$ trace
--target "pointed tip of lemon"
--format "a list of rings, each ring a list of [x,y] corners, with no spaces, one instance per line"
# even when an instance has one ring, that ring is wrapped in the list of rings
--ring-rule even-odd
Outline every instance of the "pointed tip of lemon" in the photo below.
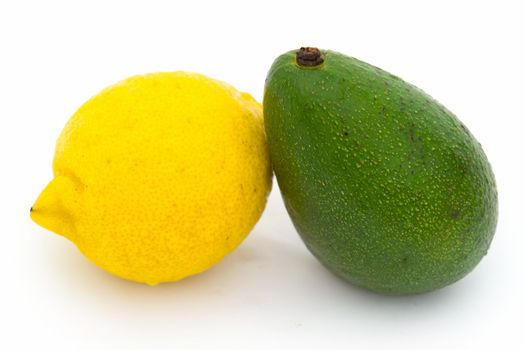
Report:
[[[58,176],[51,180],[41,193],[33,205],[30,209],[30,218],[38,225],[51,231],[64,236],[70,237],[74,230],[74,213],[76,209],[77,195],[74,184],[71,180],[64,176]]]
[[[33,205],[32,207],[31,205],[29,212],[29,213],[31,220],[38,224],[38,223],[36,218],[38,214],[38,212]]]

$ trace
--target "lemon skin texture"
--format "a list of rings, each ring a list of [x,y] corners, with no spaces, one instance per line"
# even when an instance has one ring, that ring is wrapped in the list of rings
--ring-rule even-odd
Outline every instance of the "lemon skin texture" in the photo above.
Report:
[[[264,130],[262,108],[249,94],[239,92],[225,83],[195,73],[172,72],[135,76],[107,88],[84,104],[69,120],[58,139],[53,164],[54,179],[48,184],[31,209],[31,218],[38,224],[71,240],[87,258],[102,268],[123,278],[152,285],[162,282],[175,281],[202,272],[218,262],[240,244],[262,215],[271,186],[272,174]]]

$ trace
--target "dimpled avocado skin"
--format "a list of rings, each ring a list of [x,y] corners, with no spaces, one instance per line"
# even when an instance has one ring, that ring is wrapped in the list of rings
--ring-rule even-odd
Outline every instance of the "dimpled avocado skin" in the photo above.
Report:
[[[269,71],[266,81],[264,99],[265,126],[274,170],[288,212],[296,228],[309,250],[330,270],[356,285],[387,294],[409,294],[427,292],[453,283],[470,272],[487,252],[495,231],[497,220],[497,194],[494,176],[481,146],[467,129],[450,111],[419,89],[380,69],[358,60],[333,51],[323,51],[325,62],[317,67],[301,67],[295,63],[296,51],[290,51],[277,58]]]

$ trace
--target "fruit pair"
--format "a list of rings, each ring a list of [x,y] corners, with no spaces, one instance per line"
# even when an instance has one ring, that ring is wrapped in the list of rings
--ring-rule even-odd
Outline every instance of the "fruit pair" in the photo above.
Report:
[[[36,222],[71,239],[88,258],[107,270],[122,277],[151,284],[176,280],[207,269],[236,247],[253,227],[263,210],[271,185],[270,157],[286,207],[298,231],[310,251],[329,269],[355,284],[386,294],[407,294],[429,291],[455,282],[473,269],[488,249],[495,230],[497,215],[497,195],[491,168],[479,144],[455,116],[419,89],[380,69],[335,52],[306,48],[280,55],[269,71],[265,88],[263,121],[259,103],[225,84],[195,74],[163,73],[132,78],[103,91],[80,108],[68,123],[58,141],[54,164],[55,177],[33,206],[32,217]]]

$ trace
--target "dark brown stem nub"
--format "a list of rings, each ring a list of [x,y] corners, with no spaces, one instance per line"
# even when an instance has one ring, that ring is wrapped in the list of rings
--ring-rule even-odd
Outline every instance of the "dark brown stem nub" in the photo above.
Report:
[[[321,52],[318,48],[308,47],[301,47],[296,54],[296,61],[298,65],[308,67],[314,67],[319,65],[324,62],[324,58]]]

